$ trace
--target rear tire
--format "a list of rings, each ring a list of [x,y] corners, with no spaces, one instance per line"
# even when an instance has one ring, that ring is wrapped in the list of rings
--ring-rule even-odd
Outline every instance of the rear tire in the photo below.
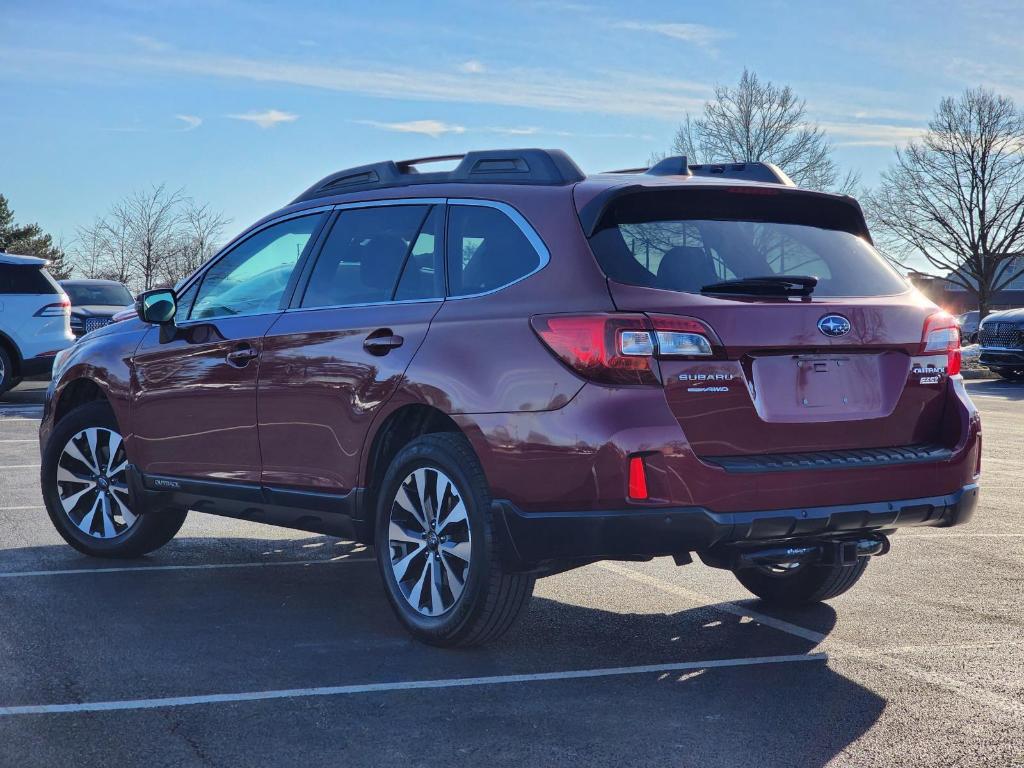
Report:
[[[990,369],[998,375],[1003,378],[1010,381],[1020,381],[1024,380],[1024,369],[1016,368],[999,367]]]
[[[15,373],[12,360],[10,355],[4,347],[0,344],[0,397],[16,385]]]
[[[376,554],[387,596],[401,624],[420,641],[437,646],[472,646],[495,640],[509,630],[528,605],[536,579],[533,575],[504,572],[491,513],[491,497],[481,466],[467,441],[459,434],[441,433],[421,436],[404,447],[393,460],[381,484],[376,508]]]
[[[173,538],[185,521],[187,510],[177,507],[148,509],[143,513],[129,495],[127,481],[127,461],[119,426],[108,402],[95,401],[78,406],[57,423],[44,448],[41,467],[41,487],[48,514],[58,532],[67,543],[86,555],[107,558],[136,558],[161,547]]]
[[[861,556],[854,565],[800,565],[789,572],[762,567],[746,568],[733,571],[736,577],[742,585],[756,596],[769,603],[789,606],[821,602],[835,597],[849,590],[862,576],[870,558]]]

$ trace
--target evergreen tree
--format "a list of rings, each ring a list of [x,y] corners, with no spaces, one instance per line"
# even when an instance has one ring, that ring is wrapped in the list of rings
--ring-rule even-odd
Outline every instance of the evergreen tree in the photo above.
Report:
[[[12,210],[6,197],[0,194],[0,251],[5,251],[13,254],[35,256],[49,261],[48,270],[55,279],[65,279],[71,275],[72,267],[63,248],[53,240],[52,236],[44,232],[38,224],[17,224]]]

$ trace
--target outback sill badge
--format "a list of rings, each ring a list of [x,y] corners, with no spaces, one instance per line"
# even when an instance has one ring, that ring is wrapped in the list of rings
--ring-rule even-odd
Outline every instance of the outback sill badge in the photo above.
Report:
[[[818,321],[817,326],[820,332],[825,335],[831,337],[839,337],[848,334],[852,327],[850,321],[846,318],[837,314],[830,314],[823,317]]]

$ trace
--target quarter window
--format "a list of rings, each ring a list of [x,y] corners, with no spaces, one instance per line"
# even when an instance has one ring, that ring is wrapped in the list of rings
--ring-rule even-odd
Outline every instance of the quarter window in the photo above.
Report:
[[[448,266],[449,296],[465,296],[488,292],[505,286],[531,273],[540,266],[540,256],[521,230],[508,216],[496,208],[471,205],[455,205],[450,207],[448,229]]]
[[[259,231],[213,264],[204,275],[190,315],[191,319],[260,314],[277,310],[296,264],[322,222],[324,214],[293,218]]]
[[[345,209],[340,212],[318,258],[301,304],[306,307],[344,306],[440,296],[439,285],[440,276],[436,269],[435,245],[439,240],[441,215],[430,205],[392,205],[388,206]]]

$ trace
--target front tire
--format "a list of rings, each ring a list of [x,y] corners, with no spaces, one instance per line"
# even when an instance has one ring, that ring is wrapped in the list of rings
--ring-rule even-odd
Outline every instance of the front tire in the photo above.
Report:
[[[156,549],[170,541],[184,523],[187,511],[180,508],[151,509],[142,514],[130,497],[127,480],[128,461],[119,427],[113,412],[106,402],[95,401],[77,407],[57,423],[44,448],[41,467],[41,487],[48,514],[58,532],[70,546],[87,555],[108,558],[136,558]]]
[[[467,441],[460,434],[442,433],[421,436],[403,448],[391,463],[381,485],[376,508],[376,555],[388,598],[402,625],[419,640],[437,646],[472,646],[495,640],[509,630],[528,604],[535,581],[534,575],[507,573],[502,568],[491,512],[491,499],[481,466]]]
[[[853,565],[834,564],[828,565],[795,564],[791,567],[775,566],[745,568],[734,571],[735,576],[744,587],[767,603],[790,606],[814,603],[831,599],[849,590],[862,577],[870,558],[861,556]]]

